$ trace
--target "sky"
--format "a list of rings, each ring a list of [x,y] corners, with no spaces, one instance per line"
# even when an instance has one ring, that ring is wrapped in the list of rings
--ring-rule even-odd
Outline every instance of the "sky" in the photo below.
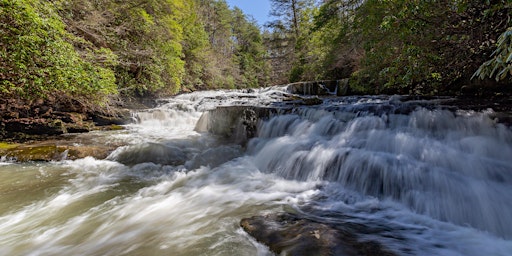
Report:
[[[266,22],[270,20],[269,14],[270,10],[270,0],[226,0],[227,3],[232,7],[236,6],[240,8],[245,14],[254,17],[260,26],[263,26]]]

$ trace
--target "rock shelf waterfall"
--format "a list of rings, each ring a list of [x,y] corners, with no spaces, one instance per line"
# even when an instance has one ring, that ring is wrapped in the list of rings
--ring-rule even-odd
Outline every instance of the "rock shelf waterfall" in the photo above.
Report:
[[[222,91],[185,94],[161,101],[160,107],[134,113],[134,122],[121,131],[106,131],[76,136],[75,140],[85,143],[90,140],[121,145],[105,159],[84,158],[72,161],[21,163],[4,160],[0,164],[0,255],[273,255],[269,250],[245,233],[238,225],[241,218],[278,212],[294,212],[299,216],[346,230],[361,240],[377,241],[398,255],[511,255],[512,249],[512,129],[494,119],[495,113],[491,109],[483,111],[461,110],[443,104],[443,99],[427,100],[412,100],[397,96],[351,97],[328,97],[310,107],[281,87],[254,91]],[[215,111],[218,107],[237,106],[237,111]],[[220,122],[217,115],[230,115]]]

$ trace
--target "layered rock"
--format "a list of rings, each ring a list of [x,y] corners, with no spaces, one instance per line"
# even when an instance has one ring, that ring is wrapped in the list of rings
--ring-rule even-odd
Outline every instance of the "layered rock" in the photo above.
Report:
[[[56,99],[19,100],[15,99],[0,99],[0,139],[11,141],[25,141],[45,139],[49,136],[59,135],[69,133],[81,133],[116,125],[131,123],[131,115],[129,110],[119,108],[110,110],[108,113],[92,112],[84,108],[80,108],[79,105],[71,102],[62,102]]]
[[[277,110],[273,108],[250,106],[230,106],[226,107],[219,107],[208,111],[203,114],[197,124],[195,130],[199,132],[209,132],[213,134],[227,139],[231,142],[240,144],[244,144],[251,138],[255,137],[257,132],[257,126],[259,121],[269,118],[272,114],[277,112]]]
[[[349,79],[344,79],[340,80],[332,80],[314,81],[300,82],[292,83],[287,85],[287,92],[290,93],[300,95],[330,95],[343,96],[348,95],[349,91]]]

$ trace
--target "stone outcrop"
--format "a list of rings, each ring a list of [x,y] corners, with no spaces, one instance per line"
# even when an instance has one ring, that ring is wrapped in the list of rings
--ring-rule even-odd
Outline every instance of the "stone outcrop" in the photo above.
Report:
[[[201,132],[209,132],[213,134],[224,138],[234,143],[240,144],[244,144],[251,138],[255,137],[257,132],[257,125],[260,120],[269,118],[272,114],[277,112],[277,110],[273,108],[250,106],[229,106],[225,107],[221,107],[205,112],[200,118],[195,128],[196,131]]]
[[[304,82],[300,82],[292,83],[287,85],[287,92],[289,93],[301,95],[320,95],[318,96],[326,95],[330,95],[343,96],[348,95],[349,91],[349,79],[334,80],[312,81]]]
[[[113,109],[108,113],[91,112],[79,107],[71,102],[62,102],[55,99],[20,100],[18,99],[0,99],[0,139],[11,141],[25,141],[45,139],[49,136],[59,135],[69,133],[81,133],[93,130],[107,128],[112,125],[117,125],[126,124],[132,121],[130,111],[123,108]]]
[[[270,250],[277,254],[282,255],[305,256],[310,255],[324,256],[331,255],[344,255],[348,256],[363,255],[372,255],[393,256],[395,254],[387,250],[379,243],[370,241],[358,241],[355,236],[346,231],[340,230],[325,224],[302,218],[290,213],[280,213],[263,216],[256,216],[249,218],[242,219],[240,223],[241,227],[258,241],[268,246]]]

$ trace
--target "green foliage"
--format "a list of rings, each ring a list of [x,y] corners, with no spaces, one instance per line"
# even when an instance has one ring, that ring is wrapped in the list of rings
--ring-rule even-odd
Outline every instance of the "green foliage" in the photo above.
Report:
[[[466,83],[474,72],[492,51],[493,39],[497,37],[497,32],[501,32],[512,25],[511,12],[512,4],[511,0],[487,1],[465,0],[444,1],[437,0],[433,1],[369,0],[364,1],[352,0],[325,0],[319,7],[314,20],[314,25],[310,31],[306,44],[313,47],[306,50],[304,70],[316,70],[317,77],[332,79],[351,77],[353,81],[350,85],[369,89],[359,91],[402,93],[436,94],[442,91],[455,90]],[[506,62],[509,53],[507,43],[500,45],[489,61],[483,64],[476,76],[492,76],[496,78],[505,78],[510,71],[510,67]],[[302,79],[315,77],[301,75]],[[322,63],[315,66],[308,63]]]
[[[183,50],[182,43],[184,39],[183,27],[180,22],[185,19],[185,14],[193,12],[183,0],[170,0],[162,1],[140,0],[136,2],[121,2],[105,1],[102,6],[91,8],[90,12],[80,20],[77,29],[82,31],[81,27],[87,27],[87,22],[97,16],[98,8],[108,7],[105,16],[109,17],[108,24],[114,25],[114,33],[107,31],[104,24],[100,23],[94,24],[94,29],[100,41],[112,42],[110,48],[119,57],[119,64],[115,68],[120,90],[126,94],[135,94],[139,95],[154,94],[168,95],[177,93],[181,88],[185,73],[185,62],[183,58]],[[76,3],[68,7],[78,13],[83,7]]]
[[[261,87],[269,84],[269,66],[266,59],[266,51],[259,28],[254,20],[250,20],[240,9],[236,8],[231,10],[225,1],[221,0],[220,1],[200,0],[200,12],[208,38],[210,48],[205,53],[206,59],[203,63],[207,64],[203,71],[203,82],[214,88],[234,88]]]
[[[105,104],[113,94],[167,96],[184,90],[257,87],[291,81],[351,78],[351,85],[358,93],[409,93],[436,94],[467,82],[471,76],[506,81],[512,78],[512,1],[440,0],[429,1],[373,0],[273,0],[273,14],[276,20],[268,24],[269,30],[262,31],[255,21],[236,8],[231,10],[225,0],[144,0],[124,1],[102,0],[0,0],[0,96],[31,99],[58,95],[87,101],[89,106]]]
[[[232,12],[234,17],[232,24],[234,39],[236,43],[236,49],[234,53],[234,57],[237,68],[241,78],[239,82],[242,86],[241,87],[260,87],[266,85],[268,82],[268,73],[269,67],[265,60],[266,54],[266,50],[263,45],[263,40],[259,28],[254,21],[249,21],[240,9],[236,8]]]
[[[0,96],[30,99],[55,95],[78,99],[86,105],[91,107],[107,103],[109,98],[118,94],[143,96],[147,95],[162,96],[175,94],[182,90],[265,86],[268,81],[268,67],[265,60],[266,50],[263,46],[260,31],[254,21],[250,21],[240,10],[230,10],[225,1],[207,0],[139,0],[131,1],[91,0],[52,1],[34,0],[0,0]],[[204,16],[205,11],[210,15]]]
[[[483,63],[475,73],[472,77],[477,77],[481,79],[488,77],[493,78],[497,81],[506,80],[507,78],[512,82],[512,26],[506,30],[506,31],[502,33],[498,39],[497,44],[497,48],[492,55],[492,59]]]
[[[183,84],[186,87],[190,90],[197,88],[206,88],[205,74],[207,68],[205,64],[208,63],[208,52],[210,51],[210,47],[207,34],[196,12],[191,12],[183,17],[182,22],[184,39],[182,43],[184,59],[185,61],[185,73]],[[193,10],[198,9],[198,4],[193,1],[189,1],[189,8]]]
[[[362,60],[360,75],[371,78],[365,82],[376,87],[377,90],[386,90],[393,89],[407,93],[425,81],[430,79],[432,73],[438,73],[436,62],[440,58],[436,53],[432,41],[436,41],[435,26],[430,20],[437,20],[442,13],[437,12],[441,8],[440,3],[433,1],[393,1],[366,1],[356,12],[355,25],[360,28],[361,32],[364,36],[364,45],[365,56]],[[371,19],[363,18],[370,13]],[[429,83],[434,88],[436,84]]]
[[[272,31],[272,33],[268,33],[266,39],[266,46],[270,48],[273,72],[272,79],[277,82],[281,83],[306,79],[304,72],[309,70],[306,64],[309,60],[308,52],[315,46],[308,44],[308,40],[312,21],[312,15],[316,8],[313,0],[271,0],[272,9],[270,14],[278,19],[273,21],[267,25]]]
[[[108,96],[117,93],[114,74],[111,70],[84,59],[74,50],[73,46],[69,41],[73,36],[65,30],[65,25],[55,11],[55,6],[46,1],[8,0],[1,0],[0,5],[0,30],[2,36],[0,42],[0,72],[2,80],[0,90],[4,96],[9,95],[22,98],[45,97],[49,95],[64,94],[71,96],[82,96],[99,103],[105,103]]]

